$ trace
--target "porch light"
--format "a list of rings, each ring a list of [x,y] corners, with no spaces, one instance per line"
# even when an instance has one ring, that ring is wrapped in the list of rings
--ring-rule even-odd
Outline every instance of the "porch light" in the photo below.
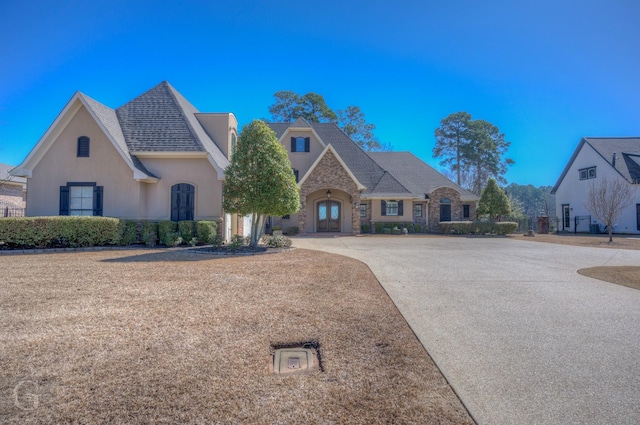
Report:
[[[327,190],[326,194],[328,199],[332,198],[331,197],[332,192],[329,190]]]

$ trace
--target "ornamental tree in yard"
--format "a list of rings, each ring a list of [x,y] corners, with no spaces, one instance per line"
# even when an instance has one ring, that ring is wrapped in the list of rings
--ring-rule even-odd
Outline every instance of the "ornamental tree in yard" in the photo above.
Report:
[[[633,199],[633,192],[630,184],[620,178],[612,179],[603,178],[597,183],[591,183],[585,204],[585,208],[592,213],[595,217],[603,222],[607,226],[609,238],[609,243],[613,243],[612,236],[614,223],[624,209],[632,203]]]
[[[279,144],[275,134],[263,121],[255,120],[243,128],[231,159],[231,163],[225,171],[226,177],[223,193],[223,207],[226,212],[235,214],[252,216],[251,240],[250,245],[256,247],[260,239],[266,216],[270,215],[281,216],[297,212],[300,207],[299,192],[287,153],[283,146]]]
[[[510,205],[509,200],[504,192],[497,184],[496,179],[490,178],[482,193],[477,210],[477,214],[480,215],[489,216],[493,220],[497,220],[501,216],[510,214]]]

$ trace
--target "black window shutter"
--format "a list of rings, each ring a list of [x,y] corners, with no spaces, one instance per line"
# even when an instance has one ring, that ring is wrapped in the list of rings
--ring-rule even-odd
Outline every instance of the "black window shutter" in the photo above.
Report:
[[[186,207],[185,216],[185,220],[194,220],[194,200],[195,196],[194,191],[194,186],[186,184],[185,191],[186,196],[185,209]]]
[[[305,152],[310,152],[310,137],[306,137],[308,138],[305,138]]]
[[[95,186],[93,194],[93,216],[103,216],[103,186]]]
[[[174,185],[171,189],[171,221],[175,221],[174,222],[178,221],[179,213],[179,196],[180,194],[179,189],[179,185]]]
[[[68,216],[69,214],[69,187],[67,186],[60,186],[60,200],[59,215],[64,216]]]
[[[386,216],[386,201],[382,200],[381,203],[381,214],[382,216]]]
[[[291,152],[296,152],[296,139],[295,137],[291,137]]]
[[[398,202],[398,214],[399,216],[403,216],[403,201],[401,200],[399,201]]]
[[[77,157],[89,157],[90,155],[90,141],[89,137],[83,136],[82,136],[78,138],[77,143]]]
[[[295,169],[293,169],[293,175],[294,173],[296,183],[300,182],[299,181],[299,170]]]

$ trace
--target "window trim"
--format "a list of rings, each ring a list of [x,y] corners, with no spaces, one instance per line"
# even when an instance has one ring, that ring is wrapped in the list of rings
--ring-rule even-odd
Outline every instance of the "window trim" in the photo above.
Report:
[[[365,203],[361,203],[359,207],[360,209],[360,217],[362,218],[366,218],[367,216],[368,211],[367,208],[367,204]]]
[[[417,217],[422,217],[423,215],[423,205],[421,204],[414,204],[414,216]]]
[[[582,180],[594,179],[597,177],[596,166],[593,166],[584,168],[578,170],[579,172],[579,179]]]
[[[93,207],[92,216],[103,216],[103,196],[104,190],[103,186],[99,186],[94,182],[67,182],[66,186],[60,186],[59,197],[59,216],[68,216],[71,214],[70,201],[70,187],[93,187]]]
[[[310,152],[310,137],[296,136],[292,136],[291,139],[291,152],[293,153],[297,153]],[[302,150],[298,150],[298,140],[302,140],[304,145],[304,149]]]

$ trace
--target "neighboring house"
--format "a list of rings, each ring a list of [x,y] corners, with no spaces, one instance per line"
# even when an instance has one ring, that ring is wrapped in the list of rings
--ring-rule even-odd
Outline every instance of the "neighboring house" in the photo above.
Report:
[[[26,194],[26,179],[22,177],[17,177],[10,174],[10,171],[15,167],[5,164],[0,164],[0,217],[23,215],[24,213]]]
[[[301,233],[336,232],[356,234],[360,232],[360,225],[381,222],[414,223],[436,230],[439,221],[466,220],[475,220],[475,208],[479,198],[461,188],[410,153],[400,152],[366,153],[333,123],[309,123],[301,118],[292,123],[269,123],[283,146],[287,149],[292,166],[300,187],[302,208],[298,213],[275,220],[273,224],[284,228],[297,227]]]
[[[630,206],[625,209],[614,224],[614,231],[624,233],[640,233],[640,138],[598,138],[586,137],[581,140],[551,192],[555,195],[556,203],[556,214],[560,219],[558,230],[574,232],[590,232],[590,224],[600,224],[603,232],[603,223],[598,223],[585,206],[589,188],[595,183],[604,178],[608,180],[621,179],[627,182],[634,190],[634,198]]]
[[[245,217],[230,216],[222,211],[222,189],[224,174],[237,140],[237,120],[231,113],[200,113],[167,82],[163,82],[117,109],[112,109],[79,92],[75,94],[23,162],[12,171],[12,175],[27,178],[27,215],[103,215],[128,219],[173,220],[209,219],[222,221],[222,235],[228,239],[234,234],[247,234],[251,222]],[[286,217],[272,218],[271,224],[298,228],[301,233],[330,232],[359,234],[361,223],[391,222],[420,224],[436,231],[439,221],[474,220],[477,197],[456,185],[410,153],[366,153],[333,123],[309,123],[302,118],[292,123],[269,123],[288,152],[301,192],[301,211]]]

